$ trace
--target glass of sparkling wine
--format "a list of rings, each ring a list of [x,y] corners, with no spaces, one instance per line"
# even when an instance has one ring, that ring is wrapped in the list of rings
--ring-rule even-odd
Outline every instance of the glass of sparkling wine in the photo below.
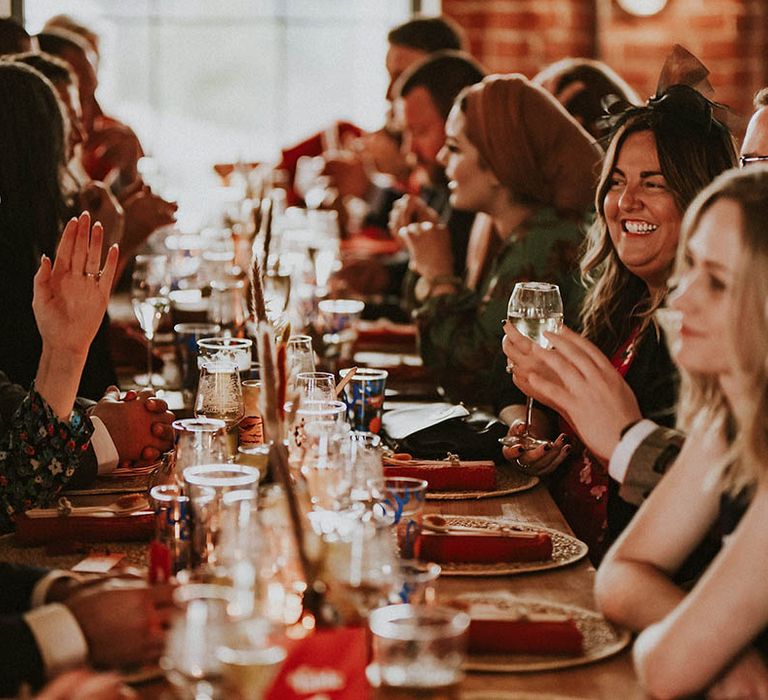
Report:
[[[234,362],[223,359],[214,359],[202,362],[195,406],[195,416],[224,421],[226,427],[227,441],[230,460],[237,454],[237,425],[244,416],[244,403],[239,371],[237,366]]]
[[[134,271],[132,275],[132,303],[135,314],[147,341],[147,373],[145,382],[142,377],[137,378],[137,382],[153,389],[152,354],[154,335],[164,314],[168,312],[170,307],[170,272],[166,255],[136,255]]]
[[[508,303],[507,318],[518,331],[545,349],[549,347],[549,342],[545,336],[544,332],[557,333],[562,329],[563,317],[563,304],[558,286],[554,284],[535,282],[516,283]],[[526,419],[523,434],[503,438],[499,441],[506,446],[514,447],[522,445],[527,451],[547,442],[535,438],[530,433],[530,427],[534,402],[533,397],[528,397],[527,402]]]

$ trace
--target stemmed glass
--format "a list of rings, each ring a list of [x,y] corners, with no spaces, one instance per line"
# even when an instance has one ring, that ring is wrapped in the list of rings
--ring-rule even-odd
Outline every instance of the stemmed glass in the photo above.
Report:
[[[135,314],[147,341],[147,365],[146,386],[153,390],[152,352],[154,335],[164,314],[168,312],[170,307],[170,272],[168,268],[166,255],[137,255],[132,276],[132,303]],[[137,382],[142,383],[137,377]]]
[[[236,363],[223,359],[204,360],[201,369],[199,382],[194,411],[196,417],[202,417],[224,421],[226,427],[230,458],[236,454],[237,434],[235,429],[237,425],[244,416],[244,403],[239,373]]]
[[[544,332],[557,333],[561,331],[563,320],[563,304],[558,286],[554,284],[535,282],[516,283],[508,303],[507,318],[516,328],[521,333],[545,349],[549,348],[549,342],[545,336]],[[533,397],[527,397],[526,419],[523,434],[511,436],[499,439],[502,444],[509,447],[523,447],[526,451],[547,443],[530,435],[530,427],[534,402]]]

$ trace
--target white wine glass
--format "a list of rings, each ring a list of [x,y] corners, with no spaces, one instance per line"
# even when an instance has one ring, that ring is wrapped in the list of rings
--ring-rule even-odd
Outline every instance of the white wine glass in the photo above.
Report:
[[[244,403],[240,378],[237,365],[231,361],[223,359],[214,359],[202,362],[194,411],[195,416],[224,421],[226,428],[229,456],[232,460],[237,452],[237,426],[244,416]]]
[[[146,385],[154,391],[154,384],[160,382],[153,382],[152,355],[154,335],[158,328],[163,315],[169,311],[170,305],[170,272],[166,255],[137,255],[132,276],[132,303],[134,312],[147,341],[147,370],[146,381],[142,381],[142,377],[137,377],[137,383]]]
[[[519,332],[547,350],[550,346],[544,332],[559,333],[562,328],[563,318],[563,304],[558,286],[554,284],[537,282],[516,283],[508,303],[507,318]],[[527,451],[547,443],[530,435],[530,429],[534,399],[528,396],[526,408],[526,417],[523,434],[501,438],[500,442],[507,447],[522,447]]]

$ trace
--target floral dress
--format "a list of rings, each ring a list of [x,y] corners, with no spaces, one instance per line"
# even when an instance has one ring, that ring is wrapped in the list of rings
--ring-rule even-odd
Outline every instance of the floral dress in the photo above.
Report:
[[[68,422],[60,421],[49,406],[35,390],[33,386],[0,435],[0,531],[11,531],[17,513],[33,507],[49,505],[77,470],[82,454],[88,447],[93,429],[91,423],[80,409],[75,408]]]

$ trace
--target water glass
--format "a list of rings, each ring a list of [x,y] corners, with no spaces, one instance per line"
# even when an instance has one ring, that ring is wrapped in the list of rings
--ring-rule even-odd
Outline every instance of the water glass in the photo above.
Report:
[[[350,431],[345,447],[345,456],[348,461],[351,485],[351,500],[359,502],[368,502],[370,498],[370,490],[369,483],[383,478],[383,471],[381,439],[377,434],[355,431]]]
[[[199,374],[198,361],[198,342],[204,338],[209,338],[220,332],[220,328],[217,324],[207,323],[176,323],[174,327],[176,357],[182,379],[182,390],[191,397],[196,392]]]
[[[424,480],[407,477],[390,477],[369,482],[371,493],[375,501],[374,511],[382,517],[390,518],[396,530],[397,542],[401,557],[407,559],[415,558],[415,544],[421,532],[423,513],[428,482]]]
[[[314,351],[312,345],[312,337],[305,335],[291,335],[288,341],[287,348],[287,373],[289,378],[289,382],[294,382],[299,373],[315,371],[315,360]]]
[[[216,464],[198,465],[186,468],[183,473],[186,489],[192,506],[193,522],[193,565],[200,568],[203,573],[215,574],[218,567],[223,565],[222,554],[219,548],[219,544],[225,512],[224,496],[233,491],[250,491],[256,494],[258,489],[259,475],[258,469],[243,465],[225,464]]]
[[[335,378],[332,373],[324,372],[301,372],[297,375],[295,387],[299,395],[299,402],[301,404],[307,401],[333,401],[336,399]]]
[[[316,421],[327,421],[337,424],[341,427],[345,423],[346,415],[346,407],[344,403],[339,401],[305,401],[296,411],[292,410],[293,406],[289,403],[286,404],[286,412],[289,417],[288,436],[289,453],[293,456],[302,449],[306,438],[305,426]]]
[[[183,494],[181,487],[176,484],[154,486],[150,491],[150,502],[153,508],[155,517],[155,534],[152,548],[151,567],[162,566],[162,571],[150,571],[150,580],[161,581],[188,568],[190,564],[191,520],[189,497]]]
[[[250,315],[246,298],[245,283],[241,278],[235,280],[214,280],[210,283],[211,291],[208,309],[208,317],[211,322],[219,324],[226,336],[237,336],[244,331],[246,321]]]
[[[361,315],[365,305],[362,301],[349,299],[331,299],[318,302],[320,331],[324,348],[323,356],[332,361],[344,361],[351,359],[352,347],[357,337],[356,325]]]
[[[348,464],[343,455],[343,444],[347,435],[346,427],[332,420],[320,420],[306,424],[304,428],[305,435],[301,456],[301,473],[306,481],[313,506],[319,509],[338,511],[348,506],[350,501],[351,482]]]
[[[205,584],[187,584],[177,588],[173,597],[177,610],[166,638],[166,648],[160,664],[170,682],[182,697],[200,699],[212,699],[225,697],[221,694],[221,665],[216,653],[224,641],[224,634],[227,627],[232,621],[230,610],[232,599],[232,589],[224,586]]]
[[[421,605],[433,605],[436,600],[436,582],[440,575],[441,571],[440,565],[415,559],[404,559],[399,562],[399,572],[402,585],[399,595],[402,602]]]
[[[185,468],[199,464],[214,463],[226,461],[228,453],[226,437],[226,425],[224,421],[210,418],[202,417],[176,420],[172,424],[174,433],[176,473],[182,473]]]
[[[378,433],[381,428],[381,419],[385,396],[386,380],[389,373],[385,370],[366,368],[359,368],[345,387],[343,393],[348,410],[349,420],[353,430],[374,433]],[[342,379],[349,370],[343,369],[339,372]]]
[[[222,359],[232,361],[236,366],[242,382],[249,379],[251,370],[253,341],[246,338],[211,337],[198,340],[199,352],[198,367],[202,368],[203,362],[210,359]]]
[[[211,418],[225,421],[226,427],[229,457],[233,459],[237,451],[237,425],[244,416],[244,404],[240,376],[234,363],[226,360],[203,360],[200,372],[200,376],[194,410],[195,416]]]
[[[375,697],[383,698],[400,697],[435,697],[458,700],[460,685],[463,679],[462,666],[466,657],[467,635],[470,619],[466,613],[451,608],[403,604],[384,607],[371,612],[369,626],[372,633],[372,647],[375,673],[378,677],[379,687]]]

